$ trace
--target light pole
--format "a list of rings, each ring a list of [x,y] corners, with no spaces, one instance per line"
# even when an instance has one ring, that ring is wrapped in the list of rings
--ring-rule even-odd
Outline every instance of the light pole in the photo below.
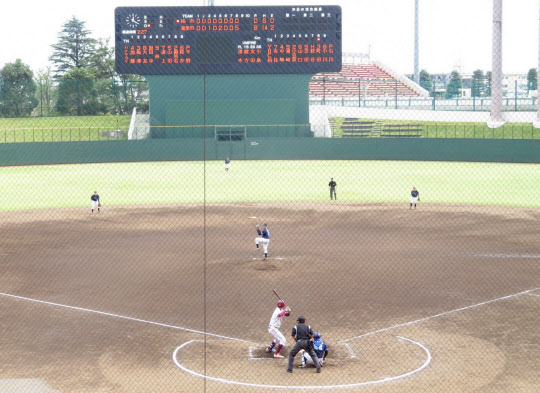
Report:
[[[415,33],[414,42],[414,80],[418,85],[420,81],[419,76],[419,21],[419,0],[415,0],[415,30],[414,35]]]
[[[502,0],[493,0],[493,22],[492,45],[492,84],[491,107],[490,119],[488,123],[488,127],[495,128],[502,126],[505,123],[502,115],[503,102],[502,95],[502,82],[503,78],[502,63],[502,22],[503,18],[502,11]]]

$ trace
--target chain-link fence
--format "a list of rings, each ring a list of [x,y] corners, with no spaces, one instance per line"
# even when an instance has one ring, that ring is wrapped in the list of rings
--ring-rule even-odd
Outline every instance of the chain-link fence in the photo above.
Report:
[[[1,319],[0,392],[316,392],[535,392],[540,387],[538,330],[540,298],[540,130],[535,125],[534,101],[524,100],[518,111],[503,106],[504,125],[491,121],[490,97],[440,99],[408,78],[363,55],[357,63],[338,53],[342,13],[335,7],[318,6],[313,10],[296,7],[217,7],[215,12],[189,7],[116,9],[118,68],[145,76],[91,80],[62,80],[38,85],[39,104],[25,115],[15,116],[5,94],[0,121],[0,277]]]

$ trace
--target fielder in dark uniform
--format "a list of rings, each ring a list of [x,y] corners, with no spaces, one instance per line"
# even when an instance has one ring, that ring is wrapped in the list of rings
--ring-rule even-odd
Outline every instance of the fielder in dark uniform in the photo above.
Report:
[[[337,200],[336,192],[336,188],[337,184],[333,179],[332,177],[331,180],[328,185],[329,185],[330,193],[330,197],[332,201],[333,197]]]
[[[99,214],[101,205],[100,202],[100,198],[96,191],[95,190],[93,195],[91,195],[91,208],[92,214],[94,211],[94,209],[97,205],[98,212]]]
[[[416,209],[417,202],[420,201],[419,192],[414,186],[413,189],[411,192],[411,199],[410,204],[410,208],[411,210],[414,203],[414,208]]]
[[[306,319],[301,315],[297,320],[298,324],[292,329],[292,333],[291,335],[296,344],[293,349],[289,352],[288,359],[288,363],[287,372],[292,374],[293,370],[293,366],[294,358],[299,351],[303,349],[304,351],[308,352],[313,360],[317,370],[317,373],[320,373],[321,369],[317,354],[315,353],[312,341],[314,334],[311,326],[305,324]]]

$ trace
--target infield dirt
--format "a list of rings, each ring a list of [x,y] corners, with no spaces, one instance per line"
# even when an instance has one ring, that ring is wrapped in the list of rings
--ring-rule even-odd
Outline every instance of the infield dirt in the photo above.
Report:
[[[58,209],[1,213],[0,250],[0,328],[0,380],[39,379],[58,392],[225,392],[274,390],[203,379],[180,369],[173,359],[175,349],[188,342],[176,355],[176,362],[194,372],[245,384],[302,386],[360,384],[365,386],[333,387],[333,391],[408,392],[539,392],[540,336],[540,210],[531,208],[442,205],[422,205],[416,210],[408,210],[408,204],[314,203],[268,202],[161,206],[104,206],[102,214],[90,214],[89,209]],[[320,375],[311,368],[295,369],[292,375],[285,373],[286,361],[270,358],[263,348],[272,340],[266,328],[277,301],[271,289],[276,288],[293,312],[280,329],[287,339],[298,315],[304,315],[330,346],[329,360]],[[268,262],[254,250],[255,223],[268,222],[271,235]],[[393,381],[379,382],[423,367],[420,371]],[[419,346],[398,337],[415,341],[429,350],[429,355]],[[202,331],[227,337],[205,336]]]

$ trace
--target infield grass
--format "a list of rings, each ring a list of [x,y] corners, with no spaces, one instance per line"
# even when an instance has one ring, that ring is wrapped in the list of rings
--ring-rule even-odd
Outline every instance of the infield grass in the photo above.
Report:
[[[412,186],[418,187],[422,203],[470,204],[534,207],[540,207],[540,165],[530,164],[470,163],[462,162],[364,161],[232,161],[230,171],[225,173],[223,161],[208,161],[204,162],[174,162],[95,164],[13,167],[0,168],[0,210],[12,210],[88,206],[94,189],[98,191],[105,205],[166,204],[181,203],[271,201],[329,201],[328,183],[332,176],[337,183],[337,200],[360,202],[399,202],[408,203]]]

